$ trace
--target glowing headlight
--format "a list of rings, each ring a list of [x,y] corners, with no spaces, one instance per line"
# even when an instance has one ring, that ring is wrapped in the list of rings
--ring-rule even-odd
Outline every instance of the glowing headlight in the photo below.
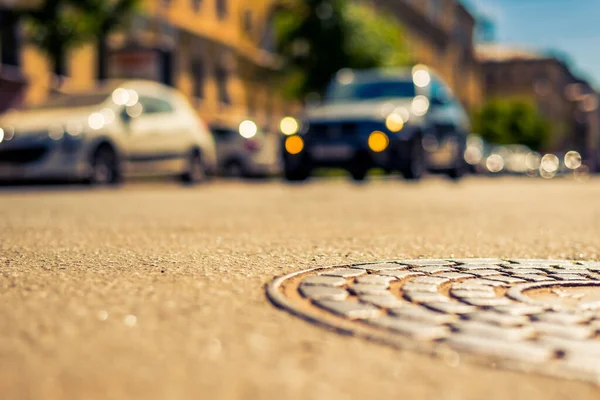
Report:
[[[94,130],[98,130],[102,129],[105,125],[105,119],[103,114],[99,112],[98,112],[91,114],[88,118],[88,124],[90,128]]]
[[[400,115],[396,113],[391,113],[386,119],[385,123],[388,130],[395,133],[398,132],[403,129],[404,125],[404,120],[401,115]]]
[[[240,124],[239,128],[239,132],[241,136],[247,139],[251,138],[256,135],[256,134],[258,130],[257,126],[254,122],[249,120],[245,120]]]
[[[428,71],[427,67],[423,66],[416,66],[413,70],[413,80],[416,86],[422,88],[428,86],[431,81],[431,77],[429,72]]]
[[[389,140],[388,136],[384,133],[379,131],[375,131],[370,134],[368,141],[368,145],[370,149],[374,152],[382,152],[387,148],[389,144]]]
[[[429,109],[429,105],[430,105],[429,101],[426,97],[422,95],[417,95],[413,100],[411,106],[412,113],[418,116],[422,116],[426,114]]]
[[[283,118],[280,123],[280,129],[283,134],[288,136],[293,135],[299,132],[300,128],[300,126],[298,122],[295,118],[291,117],[287,117]]]
[[[304,143],[303,139],[299,136],[295,135],[296,136],[290,136],[286,138],[285,143],[285,148],[288,153],[294,155],[299,154],[304,148]]]
[[[61,125],[55,125],[51,127],[50,127],[48,131],[48,133],[49,137],[53,140],[61,140],[64,136],[65,131],[63,126]]]

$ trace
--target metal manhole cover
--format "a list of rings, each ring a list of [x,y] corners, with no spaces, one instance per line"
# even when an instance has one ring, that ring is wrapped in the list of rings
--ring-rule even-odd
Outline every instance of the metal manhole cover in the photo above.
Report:
[[[418,259],[318,268],[298,272],[276,279],[267,286],[267,295],[273,303],[303,318],[343,333],[360,336],[395,346],[430,353],[452,363],[465,359],[503,367],[600,382],[600,262],[556,260],[496,259]]]

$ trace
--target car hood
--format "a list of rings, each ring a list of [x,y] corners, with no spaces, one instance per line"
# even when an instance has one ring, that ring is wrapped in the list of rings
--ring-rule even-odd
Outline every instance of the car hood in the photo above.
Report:
[[[406,99],[400,99],[380,101],[364,101],[348,103],[330,104],[326,104],[318,107],[308,108],[305,112],[305,118],[311,122],[325,122],[342,120],[347,121],[383,120],[393,111],[398,108],[403,108],[410,112],[410,108],[413,100],[408,98]],[[419,119],[411,113],[410,120],[414,120]]]
[[[98,112],[98,107],[83,107],[81,108],[57,109],[34,109],[16,110],[8,113],[0,117],[0,127],[8,125],[16,131],[25,134],[28,132],[37,132],[48,129],[54,126],[59,125],[63,126],[70,122],[79,122],[85,125],[91,113]]]

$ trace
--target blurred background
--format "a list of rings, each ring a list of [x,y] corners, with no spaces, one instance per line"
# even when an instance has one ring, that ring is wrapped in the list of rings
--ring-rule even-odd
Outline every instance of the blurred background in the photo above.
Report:
[[[360,69],[424,64],[438,73],[471,117],[471,130],[464,156],[473,174],[518,174],[550,178],[567,173],[585,175],[598,172],[600,114],[593,70],[581,71],[578,64],[592,62],[584,57],[595,48],[582,49],[580,43],[589,43],[588,26],[583,23],[587,14],[599,13],[597,2],[584,0],[573,6],[571,1],[511,0],[374,0],[370,1],[332,0],[1,0],[0,5],[0,113],[43,104],[54,94],[94,90],[102,81],[118,79],[141,79],[159,82],[182,93],[215,136],[217,144],[237,140],[240,121],[253,121],[250,137],[257,131],[262,135],[259,143],[239,143],[241,150],[251,152],[270,148],[269,162],[277,164],[279,145],[266,143],[279,141],[282,117],[300,114],[304,106],[321,95],[334,75],[342,68]],[[582,18],[582,27],[570,19],[571,29],[562,33],[559,50],[541,39],[552,40],[561,12],[567,18]],[[252,175],[235,163],[223,167],[222,174]],[[548,23],[535,22],[539,16],[525,14],[537,8]],[[260,173],[277,174],[277,166],[263,168]]]

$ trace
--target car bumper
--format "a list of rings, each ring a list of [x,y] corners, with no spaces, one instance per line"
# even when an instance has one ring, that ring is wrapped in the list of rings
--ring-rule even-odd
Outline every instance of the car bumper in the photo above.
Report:
[[[86,153],[83,144],[78,149],[66,149],[58,143],[50,143],[41,156],[31,159],[12,157],[3,157],[3,152],[7,152],[11,149],[0,150],[0,180],[7,181],[45,179],[82,179],[88,177],[91,171],[90,165],[85,155]],[[25,153],[28,148],[22,148],[18,150]]]
[[[379,152],[372,151],[366,144],[359,143],[311,142],[307,141],[303,150],[297,154],[291,154],[283,148],[284,159],[287,167],[296,168],[304,167],[309,163],[311,168],[349,168],[359,160],[362,163],[370,168],[382,168],[386,170],[393,170],[401,155],[400,149],[406,142],[396,141],[390,142],[389,146],[384,150]]]

